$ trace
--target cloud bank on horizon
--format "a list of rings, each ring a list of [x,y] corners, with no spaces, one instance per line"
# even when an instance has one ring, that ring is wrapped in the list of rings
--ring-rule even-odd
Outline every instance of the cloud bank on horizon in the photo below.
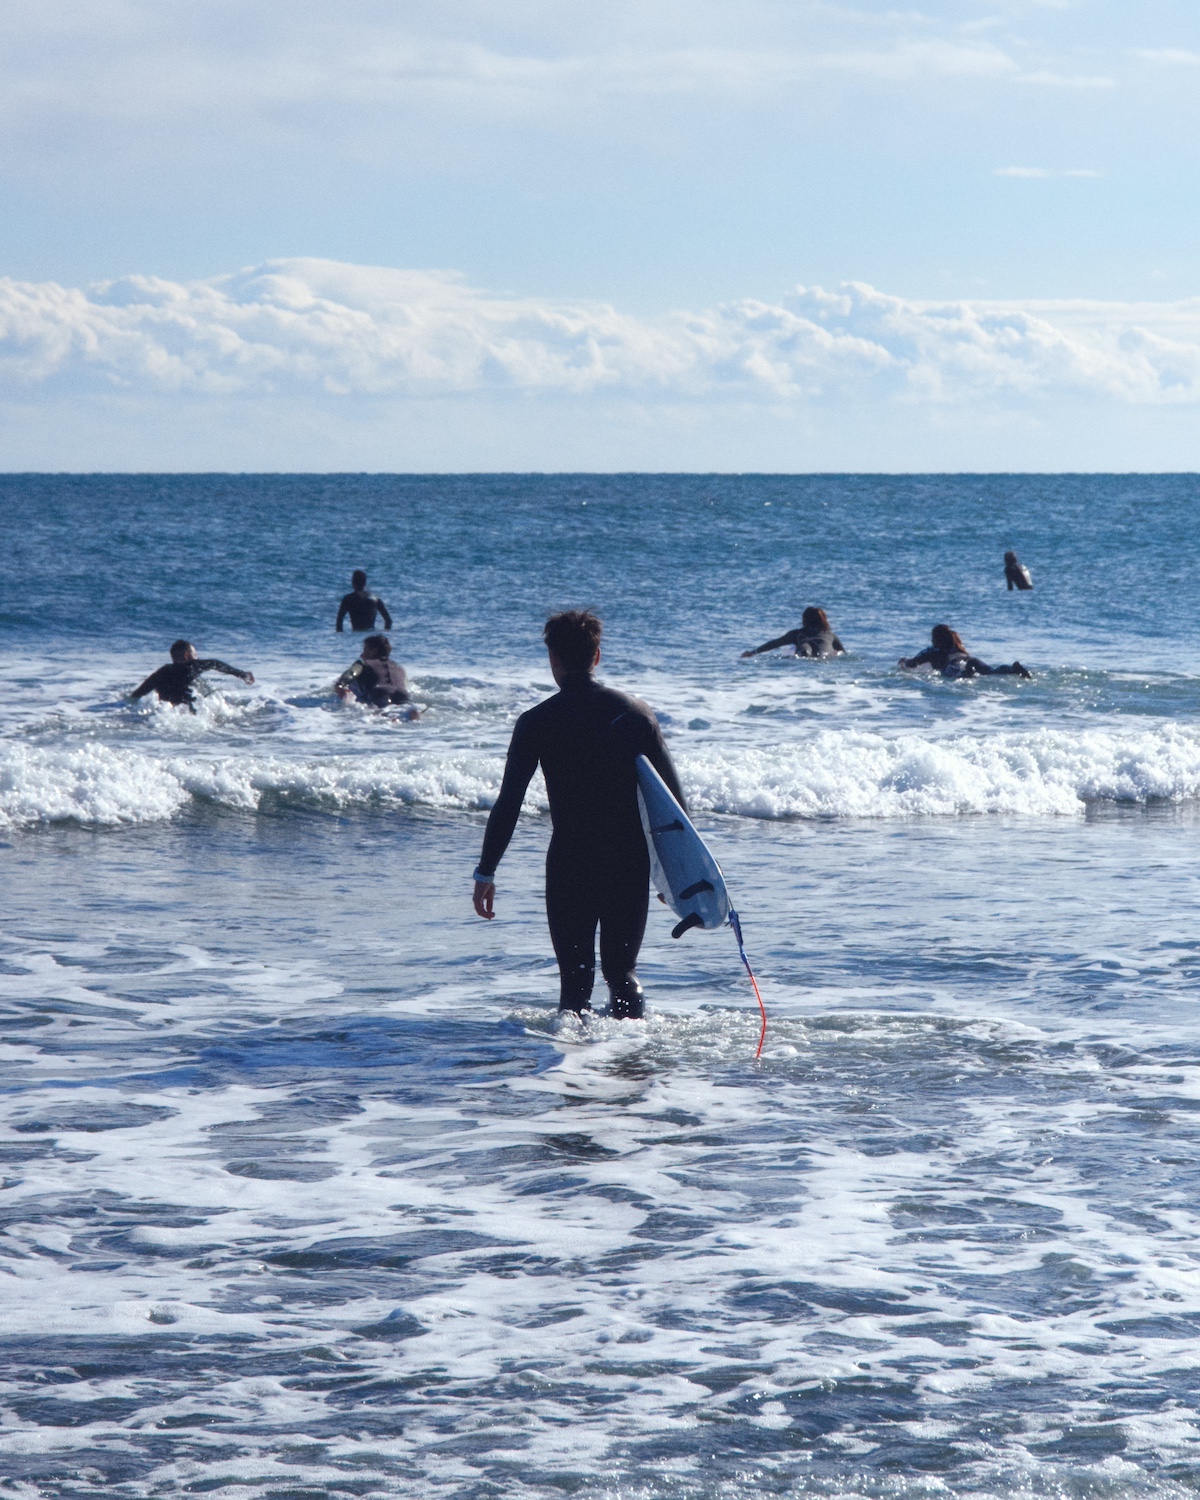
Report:
[[[619,395],[643,401],[759,401],[778,406],[840,400],[984,405],[1015,399],[1073,396],[1131,405],[1192,405],[1200,402],[1200,297],[1172,303],[917,301],[851,283],[832,291],[803,285],[774,303],[748,298],[713,308],[641,318],[605,305],[487,293],[452,273],[356,266],[312,259],[286,259],[190,284],[135,275],[81,289],[0,279],[0,387],[13,395],[37,390],[254,399],[303,394],[335,403],[354,399],[521,393],[532,397]]]

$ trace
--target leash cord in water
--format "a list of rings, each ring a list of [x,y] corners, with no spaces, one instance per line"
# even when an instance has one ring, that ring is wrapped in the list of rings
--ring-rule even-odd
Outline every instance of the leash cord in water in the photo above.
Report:
[[[762,1020],[761,1029],[755,1054],[756,1061],[760,1057],[767,1030],[767,1017],[764,1004],[752,969],[745,950],[740,922],[737,912],[730,908],[729,921],[735,935],[741,959],[749,977],[759,1006]]]

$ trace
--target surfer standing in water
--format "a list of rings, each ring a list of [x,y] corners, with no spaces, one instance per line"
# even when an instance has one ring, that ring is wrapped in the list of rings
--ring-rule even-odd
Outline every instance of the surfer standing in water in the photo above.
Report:
[[[1029,591],[1034,587],[1029,569],[1019,561],[1015,552],[1010,550],[1005,552],[1004,557],[1006,583],[1008,591],[1018,590],[1023,591]]]
[[[360,657],[335,683],[335,693],[344,701],[355,700],[378,708],[411,702],[404,668],[391,659],[391,643],[385,635],[371,635],[364,640]],[[410,718],[417,718],[417,710],[410,710]]]
[[[968,653],[959,635],[946,624],[938,624],[933,627],[931,634],[931,645],[914,657],[899,659],[898,666],[903,669],[913,669],[929,664],[944,677],[959,678],[980,675],[1016,675],[1026,679],[1032,678],[1032,673],[1015,660],[1012,664],[993,667]]]
[[[513,834],[527,786],[540,763],[545,777],[553,828],[546,864],[546,914],[561,977],[560,1011],[588,1012],[595,974],[595,934],[599,925],[601,970],[610,990],[612,1018],[635,1019],[643,1015],[643,993],[635,971],[648,913],[650,863],[637,800],[636,757],[644,753],[683,807],[682,789],[656,719],[647,705],[596,681],[594,671],[600,660],[601,621],[589,611],[570,611],[550,617],[543,631],[551,672],[561,691],[520,716],[513,732],[500,793],[488,820],[480,861],[474,873],[473,907],[481,918],[494,918],[495,872]]]
[[[344,617],[349,614],[352,631],[374,630],[377,615],[382,615],[385,630],[391,630],[393,622],[388,609],[380,597],[366,592],[367,574],[362,569],[353,571],[351,582],[353,591],[342,598],[336,619],[335,630],[342,633]]]
[[[175,641],[170,648],[171,662],[159,668],[144,680],[129,696],[134,702],[153,691],[161,701],[177,706],[187,706],[191,712],[195,712],[194,684],[203,672],[214,671],[238,677],[248,684],[254,684],[253,674],[233,667],[218,659],[198,659],[195,646],[183,639]]]
[[[833,632],[825,612],[822,608],[810,606],[804,609],[800,627],[741,654],[745,658],[790,645],[794,647],[796,656],[814,659],[828,659],[845,653],[845,648],[838,637]]]

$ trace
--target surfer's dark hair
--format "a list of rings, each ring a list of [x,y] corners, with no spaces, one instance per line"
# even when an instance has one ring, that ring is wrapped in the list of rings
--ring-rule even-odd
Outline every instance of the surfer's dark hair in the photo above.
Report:
[[[603,628],[601,620],[589,610],[570,610],[553,615],[546,621],[543,636],[547,649],[568,671],[590,670],[600,644]]]
[[[379,657],[385,659],[390,656],[391,644],[387,636],[380,634],[364,637],[363,646],[363,655],[369,646]]]
[[[170,648],[170,655],[173,661],[180,661],[186,658],[188,651],[193,649],[192,643],[182,638],[173,643]]]
[[[358,569],[352,573],[351,583],[353,588],[358,588],[366,585],[367,579],[367,575],[365,571]]]
[[[814,629],[826,632],[830,630],[829,622],[825,611],[821,607],[809,606],[804,609],[802,617],[802,625],[810,629]]]
[[[932,644],[939,649],[956,652],[965,652],[966,648],[959,634],[946,624],[938,624],[933,627],[931,634]]]

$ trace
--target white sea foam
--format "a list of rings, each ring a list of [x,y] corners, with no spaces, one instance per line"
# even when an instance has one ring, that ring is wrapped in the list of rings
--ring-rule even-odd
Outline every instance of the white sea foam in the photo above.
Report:
[[[951,816],[990,813],[1041,816],[1077,815],[1091,801],[1182,801],[1200,796],[1200,729],[1166,725],[1127,730],[1058,730],[931,737],[832,730],[765,748],[732,749],[707,743],[678,750],[680,768],[694,811],[754,818]],[[94,744],[65,750],[10,743],[0,751],[0,822],[8,827],[68,821],[101,826],[167,820],[194,800],[252,812],[268,798],[326,807],[412,806],[465,811],[487,809],[497,796],[503,764],[500,754],[484,750],[406,747],[394,754],[279,756],[243,753],[161,755]],[[546,810],[544,789],[538,777],[530,788],[529,808]]]

